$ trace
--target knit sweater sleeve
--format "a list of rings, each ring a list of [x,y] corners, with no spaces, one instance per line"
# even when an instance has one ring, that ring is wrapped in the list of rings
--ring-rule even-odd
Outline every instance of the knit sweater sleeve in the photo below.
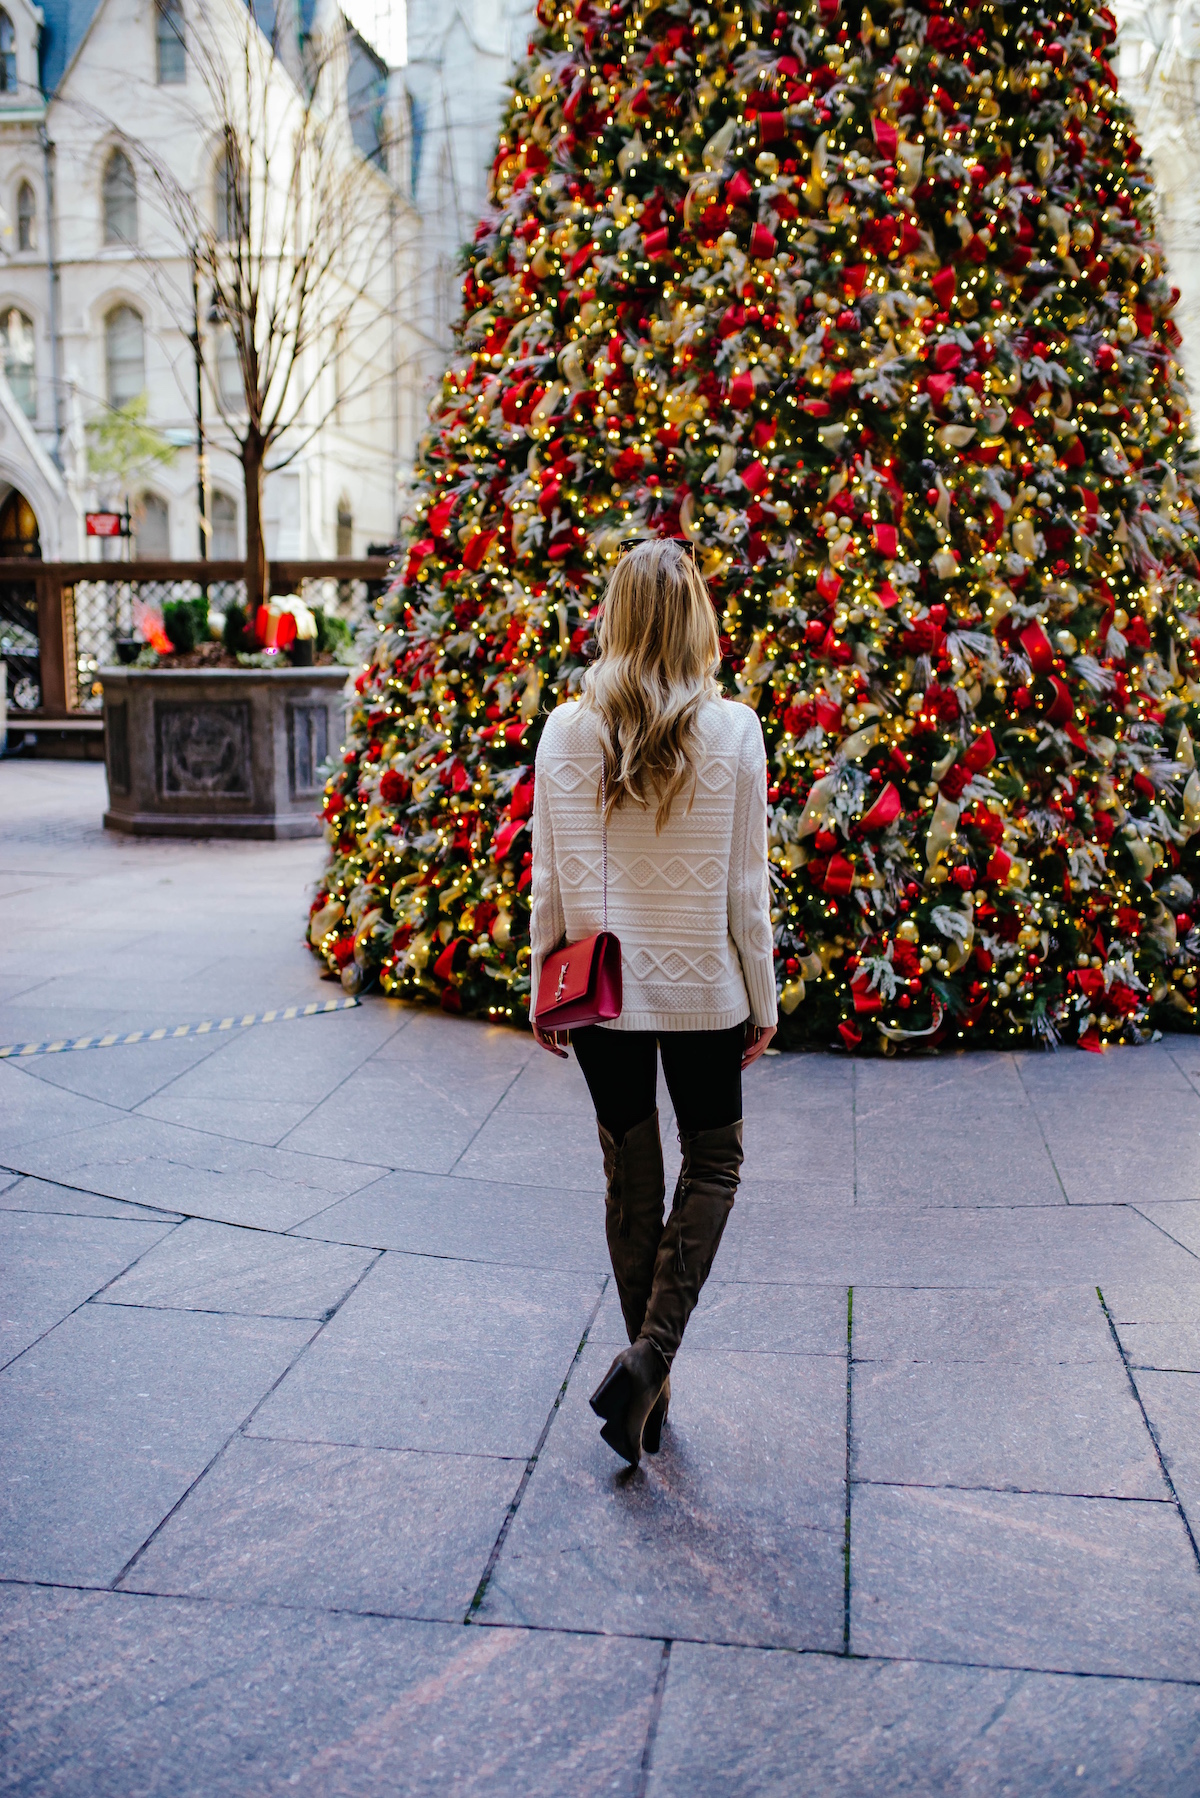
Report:
[[[532,868],[530,926],[531,963],[530,1016],[534,1016],[543,963],[546,957],[561,941],[565,932],[565,919],[555,859],[546,767],[552,754],[544,733],[535,762],[534,805],[532,823]]]
[[[755,715],[750,711],[742,739],[735,793],[734,828],[729,870],[728,909],[730,933],[738,951],[754,1024],[761,1026],[773,1025],[778,1021],[769,894],[767,812],[767,766],[761,728]]]

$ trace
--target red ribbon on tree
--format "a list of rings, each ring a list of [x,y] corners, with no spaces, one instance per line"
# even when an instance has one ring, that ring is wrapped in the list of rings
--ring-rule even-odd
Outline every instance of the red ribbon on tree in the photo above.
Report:
[[[869,809],[861,818],[861,828],[865,831],[872,831],[884,829],[898,817],[902,809],[902,803],[899,792],[890,780],[884,787]]]

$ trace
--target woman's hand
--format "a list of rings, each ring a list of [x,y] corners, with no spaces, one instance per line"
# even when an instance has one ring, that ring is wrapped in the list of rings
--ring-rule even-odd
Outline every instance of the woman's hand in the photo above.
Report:
[[[559,1058],[567,1059],[567,1050],[560,1046],[557,1032],[544,1030],[534,1021],[532,1025],[533,1033],[537,1042],[541,1047]]]
[[[746,1029],[746,1045],[741,1064],[743,1070],[747,1068],[763,1054],[776,1033],[776,1025],[760,1027],[748,1022]]]

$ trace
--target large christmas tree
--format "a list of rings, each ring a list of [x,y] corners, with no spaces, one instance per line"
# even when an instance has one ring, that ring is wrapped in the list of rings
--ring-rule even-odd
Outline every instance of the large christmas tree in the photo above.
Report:
[[[422,450],[409,545],[325,807],[333,859],[312,911],[310,942],[342,978],[501,1020],[527,1012],[532,760],[546,711],[578,690],[602,585],[623,541],[655,532],[690,539],[722,619],[727,689],[756,708],[767,737],[782,1038],[888,1049],[906,1043],[1131,1040],[1194,1018],[1200,783],[1193,756],[1200,700],[1196,484],[1169,287],[1153,234],[1151,182],[1108,60],[1115,21],[1082,3],[717,4],[541,0],[539,28],[516,80],[492,174],[493,204],[465,258],[463,323]]]

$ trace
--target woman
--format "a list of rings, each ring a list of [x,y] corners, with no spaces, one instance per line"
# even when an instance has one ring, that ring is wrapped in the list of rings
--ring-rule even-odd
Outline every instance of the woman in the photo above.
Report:
[[[602,929],[606,859],[608,921],[621,943],[624,1007],[616,1021],[570,1032],[595,1107],[606,1169],[606,1239],[631,1347],[618,1355],[590,1403],[605,1421],[601,1436],[630,1464],[657,1450],[669,1402],[671,1365],[714,1258],[735,1195],[743,1156],[741,1072],[768,1047],[777,1019],[767,867],[766,760],[760,725],[751,708],[722,698],[716,681],[721,649],[711,599],[688,548],[672,540],[643,541],[619,562],[607,589],[598,630],[598,656],[586,675],[581,701],[562,705],[548,718],[536,757],[531,925],[532,993],[537,994],[543,960],[559,944],[584,939]],[[665,1229],[663,1160],[655,1102],[658,1053],[679,1124],[682,1166]],[[558,1040],[533,1022],[541,1047],[562,1056]]]

